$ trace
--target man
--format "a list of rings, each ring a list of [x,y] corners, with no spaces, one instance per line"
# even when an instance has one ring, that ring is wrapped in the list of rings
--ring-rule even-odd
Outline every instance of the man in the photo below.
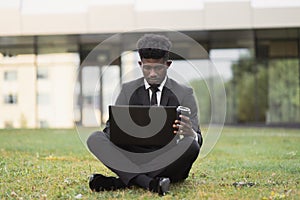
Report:
[[[94,191],[112,190],[124,188],[135,185],[163,195],[169,190],[170,183],[181,181],[187,178],[190,170],[199,153],[202,142],[202,138],[198,123],[197,108],[195,99],[191,88],[178,83],[167,76],[167,71],[173,62],[169,60],[169,51],[171,47],[171,43],[168,38],[162,35],[152,34],[146,34],[138,40],[137,47],[140,58],[139,64],[143,73],[143,77],[127,83],[123,84],[121,91],[116,101],[116,105],[143,105],[166,106],[184,106],[190,108],[191,112],[190,116],[180,115],[180,120],[176,120],[173,125],[174,133],[178,138],[177,143],[173,145],[175,149],[185,145],[187,146],[182,153],[179,154],[173,162],[154,170],[131,172],[120,170],[120,166],[115,165],[126,165],[131,160],[113,148],[109,140],[110,133],[109,120],[103,132],[94,132],[88,139],[87,144],[92,153],[110,169],[118,175],[118,177],[107,177],[100,174],[95,174],[90,177],[89,186]],[[131,146],[128,151],[143,153],[154,151],[153,147],[141,146]],[[163,160],[158,158],[152,162],[161,164]],[[109,158],[108,154],[114,154],[113,158]]]

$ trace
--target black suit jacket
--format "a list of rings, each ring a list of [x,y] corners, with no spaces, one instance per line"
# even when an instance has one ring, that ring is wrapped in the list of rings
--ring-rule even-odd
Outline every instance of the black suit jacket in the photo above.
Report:
[[[197,106],[193,92],[192,88],[186,86],[178,83],[174,79],[167,78],[165,85],[162,90],[160,106],[165,106],[180,106],[179,105],[191,108],[191,113],[190,117],[192,124],[192,128],[197,132],[198,136],[198,142],[201,148],[202,142],[202,137],[198,122],[198,114],[197,116],[198,111]],[[145,88],[144,82],[144,78],[140,78],[133,81],[128,82],[123,84],[121,91],[116,101],[115,105],[150,105],[150,101],[149,92]],[[109,119],[105,127],[104,131],[109,137]]]

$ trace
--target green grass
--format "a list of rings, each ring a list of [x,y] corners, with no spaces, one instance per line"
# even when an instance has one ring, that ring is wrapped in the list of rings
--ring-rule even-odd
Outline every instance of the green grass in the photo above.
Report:
[[[194,164],[189,177],[185,182],[171,186],[170,193],[163,199],[300,199],[300,193],[300,130],[292,129],[250,128],[240,128],[226,127],[223,132],[217,144],[210,154],[202,159],[198,159]],[[155,199],[160,197],[137,187],[129,189],[110,192],[92,193],[88,187],[88,177],[91,173],[100,172],[109,175],[114,175],[97,161],[88,151],[79,138],[75,130],[0,130],[0,199],[73,199],[81,193],[83,199]],[[255,183],[253,187],[243,186],[233,186],[235,182]]]

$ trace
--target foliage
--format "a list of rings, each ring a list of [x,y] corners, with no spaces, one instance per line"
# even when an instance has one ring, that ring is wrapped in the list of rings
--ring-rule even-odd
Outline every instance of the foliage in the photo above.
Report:
[[[209,81],[201,80],[194,80],[190,83],[193,88],[196,100],[197,100],[199,111],[198,111],[201,125],[202,124],[207,124],[210,122],[211,116],[211,97],[208,90],[207,83]]]
[[[251,58],[242,58],[232,65],[233,79],[226,83],[227,107],[228,108],[227,117],[227,122],[255,122],[278,123],[300,123],[300,103],[299,62],[295,59],[284,59],[270,60],[268,63],[260,64]]]
[[[241,58],[237,63],[232,66],[233,73],[233,77],[232,81],[227,84],[232,84],[232,86],[236,91],[235,96],[227,97],[232,99],[236,98],[236,122],[265,122],[268,103],[268,89],[267,74],[267,70],[264,66],[256,64],[254,60],[250,58]]]
[[[268,103],[268,95],[267,74],[267,70],[260,66],[255,74],[245,73],[241,77],[243,80],[238,81],[237,87],[238,95],[237,93],[238,105],[238,122],[254,122],[256,121],[265,122]]]
[[[300,122],[300,85],[299,78],[300,80],[299,69],[299,64],[297,60],[284,60],[286,61],[279,60],[275,60],[271,62],[269,72],[269,122]]]
[[[197,103],[198,103],[200,122],[202,124],[210,124],[208,123],[222,124],[224,120],[223,117],[222,113],[226,113],[226,95],[224,89],[224,84],[219,79],[214,77],[211,77],[204,80],[200,80],[196,79],[192,81],[190,83],[193,88]]]

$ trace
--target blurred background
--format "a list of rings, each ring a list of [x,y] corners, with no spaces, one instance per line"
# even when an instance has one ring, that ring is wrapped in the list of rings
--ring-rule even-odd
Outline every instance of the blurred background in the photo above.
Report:
[[[172,54],[174,70],[183,75],[186,82],[194,88],[200,110],[200,122],[207,125],[211,119],[211,95],[214,95],[216,100],[225,101],[225,99],[217,98],[222,83],[215,82],[217,76],[221,76],[226,91],[226,113],[225,124],[236,125],[245,124],[283,126],[300,126],[300,0],[150,0],[0,0],[0,128],[72,128],[76,124],[84,126],[98,126],[107,120],[107,106],[113,103],[121,83],[131,79],[130,72],[137,68],[138,57],[134,49],[136,40],[150,29],[167,36],[173,41],[173,50],[178,54]],[[180,32],[193,39],[204,48],[203,52],[196,51],[196,47],[174,34],[174,30]],[[186,70],[192,65],[201,71],[201,77],[195,77]],[[207,84],[212,84],[213,94],[208,93]],[[218,71],[213,71],[207,61],[212,63]],[[101,48],[95,48],[101,43]]]

